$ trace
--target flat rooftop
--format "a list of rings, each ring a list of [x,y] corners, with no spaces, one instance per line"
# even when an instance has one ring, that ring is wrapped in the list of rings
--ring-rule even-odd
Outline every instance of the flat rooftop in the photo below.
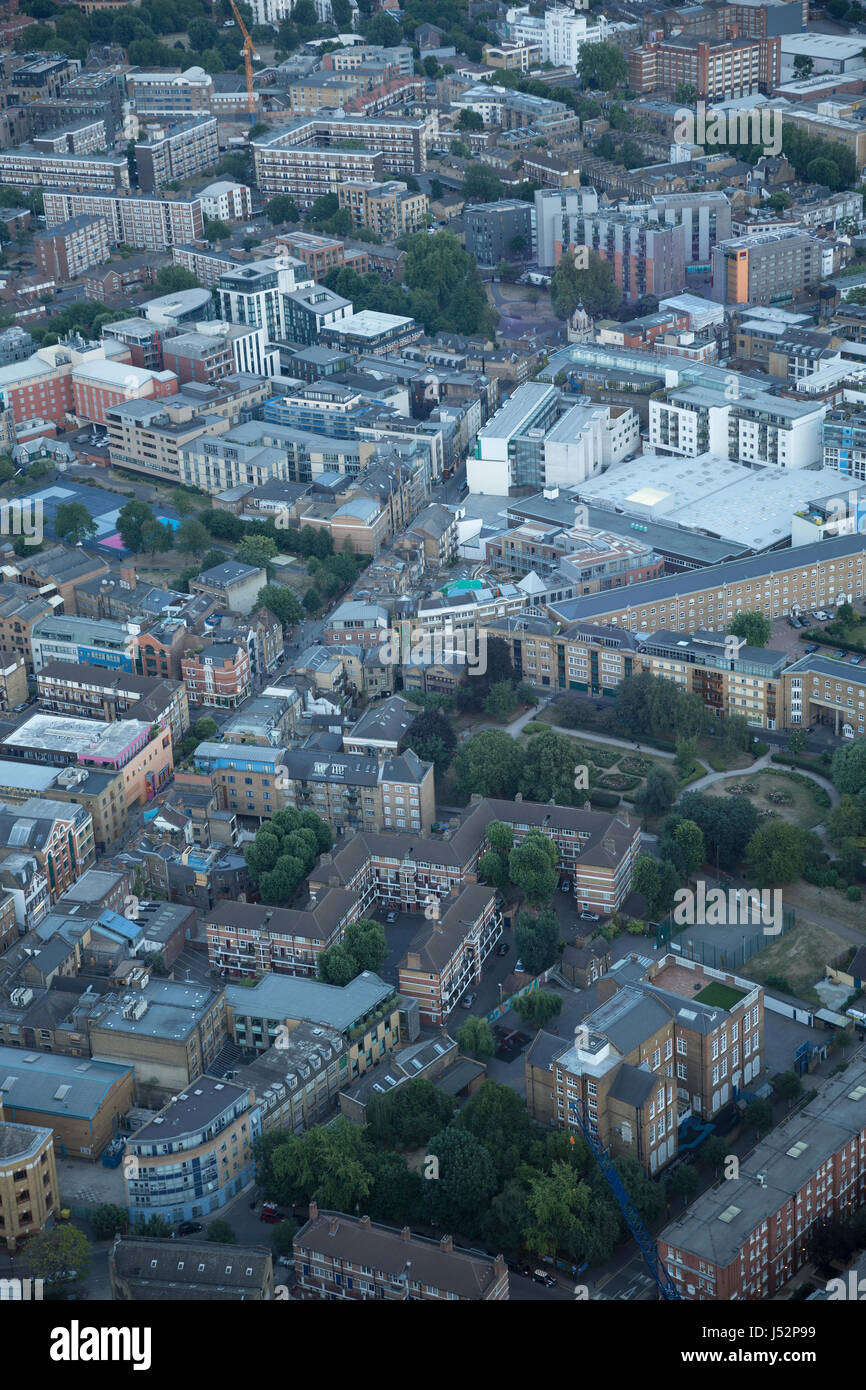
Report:
[[[143,721],[132,719],[120,720],[107,724],[100,720],[68,717],[49,714],[35,714],[24,724],[4,738],[0,746],[30,748],[73,753],[77,757],[94,756],[108,760],[121,756],[134,741],[149,730],[151,725]]]

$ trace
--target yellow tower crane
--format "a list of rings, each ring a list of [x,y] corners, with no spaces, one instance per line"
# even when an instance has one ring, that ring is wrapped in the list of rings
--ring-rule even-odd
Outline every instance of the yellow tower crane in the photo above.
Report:
[[[231,8],[235,16],[236,21],[244,37],[243,51],[248,99],[248,109],[251,126],[255,124],[255,96],[253,82],[252,57],[258,59],[252,41],[234,0],[230,0]]]

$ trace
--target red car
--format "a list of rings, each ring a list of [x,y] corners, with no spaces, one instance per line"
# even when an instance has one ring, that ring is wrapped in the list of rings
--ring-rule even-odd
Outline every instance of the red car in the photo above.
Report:
[[[260,1214],[260,1220],[270,1224],[276,1224],[284,1220],[275,1203],[263,1202]]]

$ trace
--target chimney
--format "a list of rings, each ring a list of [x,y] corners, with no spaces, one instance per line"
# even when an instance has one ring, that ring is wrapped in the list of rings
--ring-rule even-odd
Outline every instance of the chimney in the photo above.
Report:
[[[333,1236],[336,1234],[339,1227],[339,1220],[336,1216],[329,1219],[329,1235]]]
[[[136,584],[136,571],[134,566],[130,565],[121,565],[119,570],[120,578],[120,582],[122,587],[134,588]]]
[[[365,1215],[359,1219],[359,1227],[362,1229],[370,1229],[371,1225],[371,1220],[369,1215]]]
[[[603,841],[603,846],[606,852],[612,856],[616,856],[616,844],[613,837],[605,837]]]
[[[405,1241],[409,1241],[411,1238],[411,1230],[409,1226],[404,1226],[401,1231],[401,1240]]]
[[[440,1249],[449,1253],[453,1251],[453,1239],[451,1235],[444,1235],[440,1241]]]

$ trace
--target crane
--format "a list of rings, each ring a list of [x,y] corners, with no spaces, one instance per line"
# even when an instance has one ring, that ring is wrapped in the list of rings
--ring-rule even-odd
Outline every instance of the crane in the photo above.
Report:
[[[624,1218],[637,1244],[644,1261],[663,1299],[672,1301],[680,1299],[679,1291],[658,1256],[657,1249],[633,1200],[629,1194],[596,1130],[586,1115],[581,1101],[568,1101],[568,1110],[575,1119],[600,1167]]]
[[[243,49],[247,91],[249,119],[251,128],[255,123],[255,116],[256,112],[253,80],[252,57],[258,58],[251,39],[240,13],[234,0],[230,0],[231,8],[235,16],[236,21],[244,37]]]

